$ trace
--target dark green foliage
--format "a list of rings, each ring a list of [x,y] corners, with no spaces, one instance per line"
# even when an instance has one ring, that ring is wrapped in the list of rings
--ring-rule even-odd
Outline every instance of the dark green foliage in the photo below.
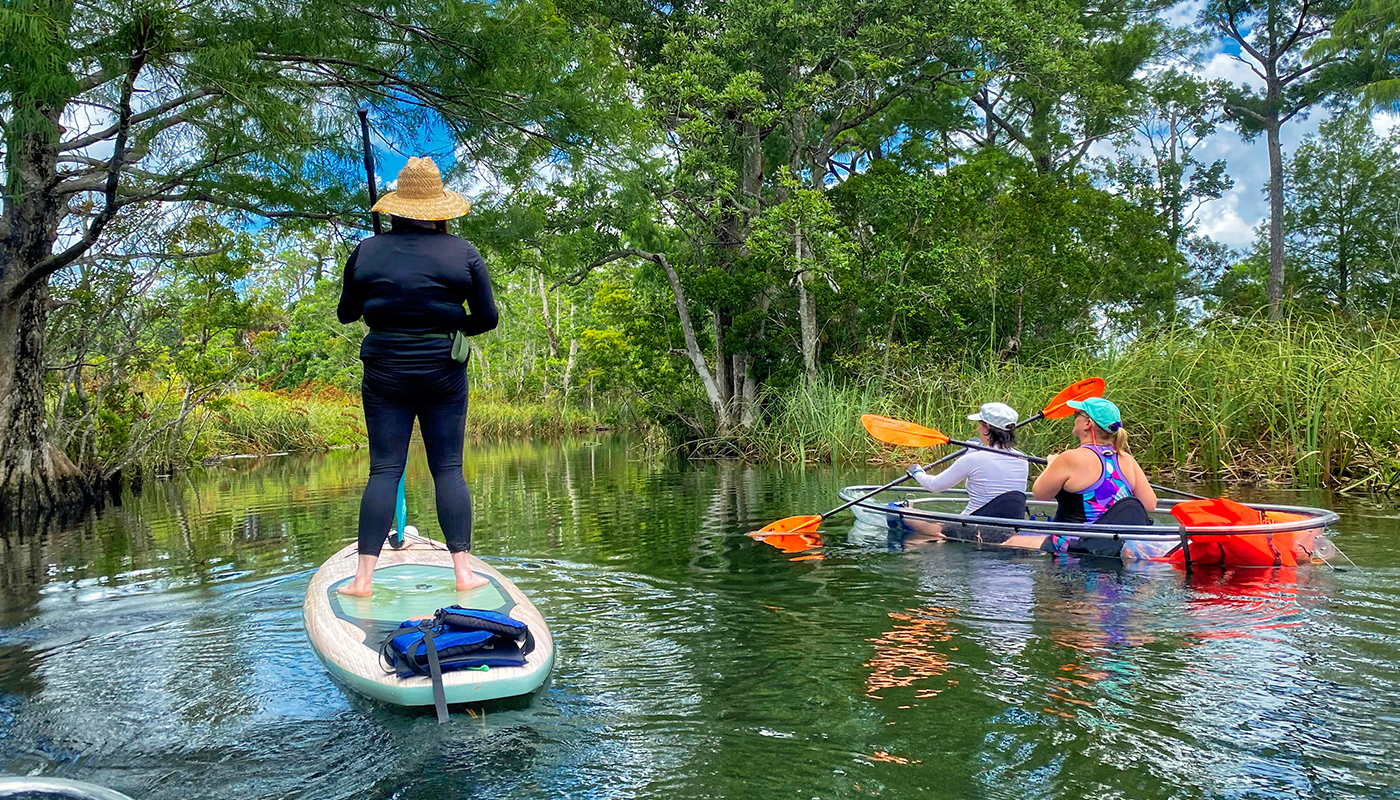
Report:
[[[891,387],[908,375],[1032,371],[1041,376],[1190,325],[1201,313],[1246,320],[1271,299],[1269,247],[1237,257],[1197,233],[1195,209],[1232,188],[1224,162],[1205,163],[1197,148],[1228,118],[1249,135],[1286,120],[1356,82],[1357,42],[1307,55],[1304,42],[1277,50],[1275,93],[1203,83],[1164,62],[1185,56],[1202,32],[1170,30],[1159,14],[1170,2],[823,0],[705,0],[659,5],[636,0],[339,2],[202,4],[102,2],[80,6],[20,0],[0,9],[0,61],[13,75],[0,97],[8,154],[22,137],[66,137],[44,105],[94,101],[119,109],[125,71],[139,65],[139,108],[181,100],[181,108],[134,122],[116,197],[149,199],[120,208],[91,249],[55,273],[47,390],[57,439],[83,463],[111,466],[154,434],[181,443],[202,414],[159,433],[184,401],[221,413],[233,388],[356,390],[363,327],[334,320],[342,262],[366,223],[352,107],[369,101],[380,144],[417,151],[429,142],[452,185],[473,195],[474,212],[452,226],[487,255],[503,317],[500,329],[475,341],[471,375],[478,398],[570,414],[650,422],[729,454],[784,407],[778,398],[846,380]],[[1395,238],[1385,224],[1391,166],[1359,117],[1333,123],[1291,158],[1287,266],[1277,283],[1295,313],[1389,314]],[[1254,20],[1239,37],[1252,47],[1299,14],[1326,29],[1338,3],[1210,3],[1205,21]],[[102,160],[75,163],[89,182],[62,218],[72,225],[103,214]],[[1355,197],[1353,223],[1338,227],[1334,200]],[[29,180],[6,159],[8,184]],[[258,413],[223,414],[253,428]],[[1366,176],[1360,187],[1332,179],[1339,174]]]
[[[1092,347],[1100,322],[1090,311],[1095,309],[1121,330],[1157,324],[1174,316],[1184,268],[1180,255],[1169,245],[1151,211],[1112,196],[1079,177],[1067,182],[1040,174],[1022,162],[988,154],[941,176],[918,177],[877,169],[842,188],[854,223],[867,235],[866,258],[875,271],[850,282],[857,293],[851,302],[884,310],[867,335],[868,346],[878,348],[883,341],[923,344],[935,357],[1005,360],[1017,357],[1034,358],[1070,341]]]
[[[1368,115],[1352,113],[1323,123],[1317,136],[1306,139],[1292,159],[1289,171],[1290,253],[1302,278],[1296,292],[1311,305],[1328,305],[1370,315],[1383,315],[1391,308],[1400,278],[1400,150],[1400,139],[1393,135],[1384,139],[1374,134]]]
[[[1400,109],[1400,0],[1354,0],[1337,19],[1329,34],[1315,45],[1310,55],[1318,59],[1351,52],[1349,77],[1364,104],[1372,108]]]

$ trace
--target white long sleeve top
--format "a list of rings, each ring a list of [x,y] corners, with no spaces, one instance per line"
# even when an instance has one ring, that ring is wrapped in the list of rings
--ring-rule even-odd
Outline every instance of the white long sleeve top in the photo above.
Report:
[[[962,513],[968,514],[980,508],[997,496],[1009,491],[1026,492],[1030,465],[1026,460],[979,450],[969,450],[966,454],[957,459],[941,472],[934,474],[920,472],[915,476],[921,486],[932,492],[941,492],[964,482],[968,495],[968,502]],[[981,444],[980,440],[974,439],[970,443]],[[1007,452],[1020,453],[1014,449]]]

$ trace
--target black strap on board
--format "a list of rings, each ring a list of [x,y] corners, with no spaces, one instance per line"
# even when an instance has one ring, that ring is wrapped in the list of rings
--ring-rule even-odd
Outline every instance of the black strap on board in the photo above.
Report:
[[[445,694],[442,672],[432,629],[432,620],[426,620],[419,626],[424,633],[423,639],[428,659],[430,678],[432,685],[434,702],[438,723],[442,724],[448,722],[448,712]]]

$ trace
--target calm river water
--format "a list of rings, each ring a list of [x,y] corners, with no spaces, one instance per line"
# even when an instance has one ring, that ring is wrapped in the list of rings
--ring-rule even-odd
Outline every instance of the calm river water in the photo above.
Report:
[[[352,539],[368,457],[363,453],[241,461],[159,482],[80,527],[0,536],[0,774],[36,774],[96,782],[143,800],[199,798],[745,798],[1400,798],[1400,512],[1394,506],[1336,501],[1345,516],[1336,542],[1362,568],[1184,574],[948,545],[905,551],[841,514],[827,525],[822,558],[801,560],[743,536],[774,518],[831,509],[837,487],[894,476],[875,468],[761,468],[647,458],[620,440],[476,445],[466,466],[476,509],[475,550],[518,584],[546,614],[560,649],[553,679],[531,703],[474,718],[460,713],[447,725],[355,697],[331,681],[309,648],[302,626],[301,602],[315,567]],[[419,450],[410,462],[410,520],[434,537],[431,481]],[[1326,498],[1274,492],[1284,502],[1326,504]]]

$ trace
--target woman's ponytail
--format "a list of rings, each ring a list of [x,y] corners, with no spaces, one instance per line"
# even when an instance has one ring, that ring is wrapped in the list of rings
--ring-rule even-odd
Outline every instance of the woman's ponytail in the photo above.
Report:
[[[1128,446],[1128,434],[1125,428],[1120,425],[1116,431],[1112,434],[1112,445],[1115,452],[1122,454],[1129,453]]]
[[[1128,435],[1126,430],[1120,423],[1115,431],[1111,433],[1095,423],[1091,422],[1094,434],[1102,434],[1095,436],[1095,442],[1103,441],[1117,453],[1129,453],[1128,444]]]

